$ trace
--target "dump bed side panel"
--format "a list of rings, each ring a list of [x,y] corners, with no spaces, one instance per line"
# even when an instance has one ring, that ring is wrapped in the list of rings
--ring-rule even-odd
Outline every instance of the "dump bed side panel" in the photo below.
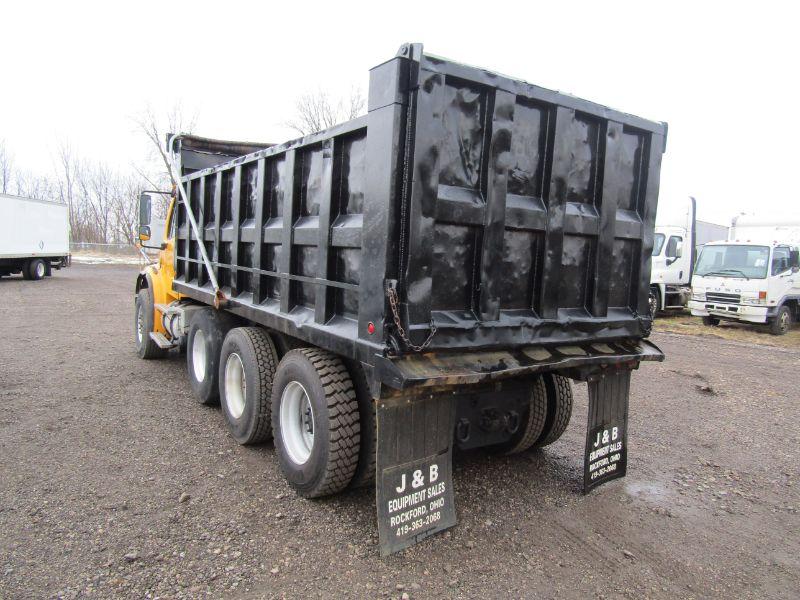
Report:
[[[649,331],[647,296],[661,157],[664,146],[665,126],[571,97],[473,68],[422,55],[411,95],[414,109],[413,150],[406,155],[411,170],[404,237],[407,241],[401,279],[412,340],[419,345],[429,335],[432,322],[437,329],[429,348],[436,349],[541,343],[643,336]]]
[[[177,212],[176,276],[175,289],[200,300],[209,302],[214,294],[198,246],[204,243],[220,287],[228,300],[227,309],[261,323],[347,355],[352,355],[357,332],[361,270],[361,234],[365,200],[367,120],[362,118],[313,136],[251,154],[210,169],[202,170],[184,177],[184,184],[203,239],[195,239],[182,204]]]

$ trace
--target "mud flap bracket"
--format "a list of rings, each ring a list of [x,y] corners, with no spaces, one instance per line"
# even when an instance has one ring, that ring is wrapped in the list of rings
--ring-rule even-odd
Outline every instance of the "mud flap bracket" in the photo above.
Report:
[[[455,403],[451,395],[410,398],[379,399],[377,406],[377,475],[376,479],[377,511],[381,556],[386,556],[410,546],[432,535],[455,525],[456,519],[452,481],[452,446],[454,426]]]
[[[617,478],[625,476],[627,464],[627,427],[631,371],[627,367],[588,377],[589,407],[584,462],[584,477],[583,492],[587,493],[597,486]]]

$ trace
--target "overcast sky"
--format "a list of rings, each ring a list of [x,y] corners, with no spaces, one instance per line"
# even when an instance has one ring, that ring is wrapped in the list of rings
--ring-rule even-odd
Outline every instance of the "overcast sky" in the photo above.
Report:
[[[123,167],[142,161],[147,149],[132,120],[149,104],[159,114],[179,103],[197,118],[196,134],[227,139],[280,142],[297,136],[282,124],[293,116],[296,96],[319,88],[345,96],[354,85],[366,91],[369,68],[393,56],[404,41],[422,42],[429,53],[497,71],[669,124],[669,140],[663,166],[660,205],[680,204],[688,194],[698,197],[698,217],[724,223],[740,211],[780,214],[800,211],[798,148],[800,141],[800,38],[798,12],[790,3],[664,2],[660,8],[643,2],[453,2],[458,9],[445,8],[446,2],[250,2],[104,2],[90,7],[89,3],[10,0],[3,4],[0,31],[1,80],[0,95],[0,135],[22,169],[52,172],[54,149],[65,139],[85,157],[109,161]]]

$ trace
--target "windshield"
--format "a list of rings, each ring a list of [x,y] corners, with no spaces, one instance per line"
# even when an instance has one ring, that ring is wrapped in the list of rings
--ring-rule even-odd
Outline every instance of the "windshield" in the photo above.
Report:
[[[660,233],[656,233],[654,237],[654,243],[652,252],[652,256],[657,256],[659,255],[664,244],[665,239],[665,235]]]
[[[728,277],[756,278],[761,279],[766,277],[770,250],[767,246],[721,245],[709,246],[703,246],[702,251],[696,265],[695,274],[700,276],[709,275]]]

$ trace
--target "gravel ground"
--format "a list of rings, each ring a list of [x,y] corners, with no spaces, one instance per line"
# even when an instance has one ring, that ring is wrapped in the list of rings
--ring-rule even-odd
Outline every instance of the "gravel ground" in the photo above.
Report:
[[[0,404],[0,598],[94,597],[103,598],[443,597],[484,598],[795,597],[800,586],[800,507],[798,401],[800,350],[710,338],[658,333],[652,339],[668,353],[665,364],[646,364],[633,376],[627,476],[584,497],[579,493],[587,403],[585,385],[576,386],[575,416],[564,438],[546,450],[504,459],[476,452],[457,457],[454,478],[459,525],[387,560],[378,558],[374,500],[368,490],[316,501],[300,500],[283,481],[271,444],[256,448],[238,447],[227,432],[220,410],[201,406],[192,399],[181,356],[147,362],[136,358],[132,337],[134,267],[76,265],[40,283],[7,277],[0,281]]]

